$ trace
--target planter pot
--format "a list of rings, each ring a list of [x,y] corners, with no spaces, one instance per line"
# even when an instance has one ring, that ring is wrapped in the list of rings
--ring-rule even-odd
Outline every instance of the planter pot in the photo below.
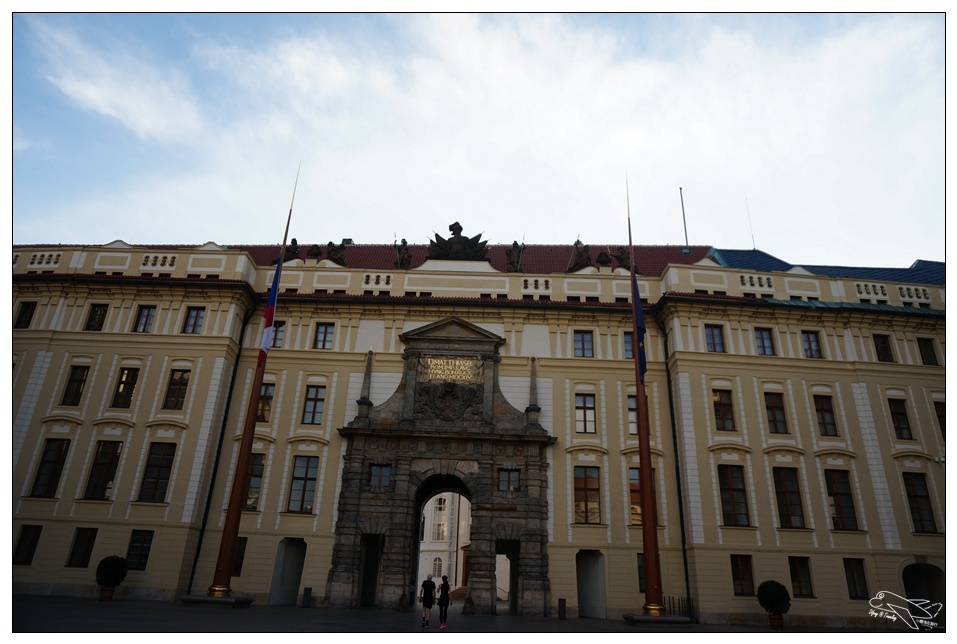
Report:
[[[102,601],[107,601],[112,600],[114,593],[114,587],[102,586],[100,587],[99,600]]]
[[[776,630],[783,630],[783,615],[779,614],[775,614],[769,613],[768,616],[771,629]]]

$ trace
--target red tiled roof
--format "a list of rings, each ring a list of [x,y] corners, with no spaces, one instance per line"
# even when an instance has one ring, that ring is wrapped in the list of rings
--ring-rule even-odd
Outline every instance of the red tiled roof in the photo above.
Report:
[[[694,264],[707,256],[711,246],[635,245],[634,251],[637,274],[659,277],[668,264]],[[529,245],[525,247],[521,260],[521,272],[536,274],[554,274],[565,273],[573,264],[576,249],[574,245]],[[344,258],[348,268],[383,271],[396,269],[397,246],[390,244],[358,244],[344,246]],[[275,263],[280,251],[280,245],[246,245],[240,244],[226,247],[248,253],[257,266],[268,266]],[[486,257],[492,267],[503,272],[507,272],[507,254],[511,244],[488,245],[486,247]],[[609,255],[612,269],[619,268],[619,263],[614,257],[622,246],[615,244],[588,244],[592,266],[598,266],[596,259],[603,251]],[[429,244],[408,244],[412,259],[411,268],[420,267],[428,258]],[[162,244],[150,245],[137,246],[148,251],[180,252],[197,248],[189,245]],[[307,254],[313,244],[299,244],[298,256],[304,260],[312,259]],[[320,260],[328,257],[328,245],[318,244]],[[66,247],[54,245],[13,246],[29,248]]]
[[[635,245],[634,249],[636,270],[639,274],[659,277],[668,264],[692,264],[705,258],[711,246],[645,246]],[[521,268],[523,273],[551,274],[564,273],[571,267],[575,257],[575,246],[570,245],[526,245],[521,257]],[[387,244],[345,245],[344,256],[347,267],[371,270],[391,270],[396,269],[397,247]],[[278,245],[259,246],[247,245],[238,245],[233,248],[247,252],[257,265],[269,265],[275,262],[280,250]],[[507,253],[511,245],[487,245],[486,257],[492,267],[503,272],[507,272]],[[605,245],[589,245],[589,255],[594,266],[598,266],[596,259],[603,250],[611,257],[611,268],[619,268],[619,263],[613,256],[618,253],[619,246]],[[408,244],[412,259],[411,268],[421,266],[428,258],[429,246],[424,244]],[[305,260],[310,245],[299,244],[299,257]],[[327,247],[321,246],[320,260],[327,258]],[[687,247],[688,253],[681,252]]]

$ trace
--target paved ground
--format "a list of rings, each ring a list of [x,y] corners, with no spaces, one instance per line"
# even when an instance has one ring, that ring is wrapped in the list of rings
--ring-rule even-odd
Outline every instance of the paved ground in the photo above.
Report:
[[[152,602],[117,599],[110,601],[82,598],[23,595],[13,595],[12,600],[12,633],[251,633],[260,632],[351,633],[422,633],[420,613],[386,611],[374,609],[341,609],[270,606],[254,604],[241,608],[234,608],[177,602]],[[486,616],[463,616],[459,604],[450,608],[449,627],[443,631],[438,628],[438,613],[435,609],[428,633],[627,633],[633,635],[645,633],[698,633],[702,632],[747,633],[771,632],[766,628],[685,624],[630,624],[622,620],[537,618],[504,615]]]

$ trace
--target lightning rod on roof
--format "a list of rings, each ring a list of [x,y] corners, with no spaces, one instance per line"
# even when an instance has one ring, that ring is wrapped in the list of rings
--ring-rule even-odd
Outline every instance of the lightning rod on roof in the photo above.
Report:
[[[684,225],[685,243],[685,248],[682,249],[682,254],[689,254],[690,250],[688,240],[687,227],[685,215],[685,209],[683,199],[683,194],[682,189],[683,188],[679,187],[679,193],[681,202],[683,225]]]
[[[756,246],[754,237],[753,226],[750,213],[749,205],[747,197],[746,192],[745,193],[746,206],[749,222],[749,226],[751,234],[752,242],[752,250],[756,250]]]

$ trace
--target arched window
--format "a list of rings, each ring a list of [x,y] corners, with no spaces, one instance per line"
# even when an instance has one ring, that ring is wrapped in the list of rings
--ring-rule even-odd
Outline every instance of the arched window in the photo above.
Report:
[[[434,557],[432,564],[432,574],[434,578],[441,578],[443,571],[443,560],[439,557]]]

